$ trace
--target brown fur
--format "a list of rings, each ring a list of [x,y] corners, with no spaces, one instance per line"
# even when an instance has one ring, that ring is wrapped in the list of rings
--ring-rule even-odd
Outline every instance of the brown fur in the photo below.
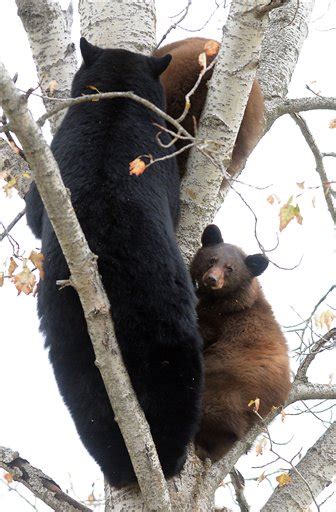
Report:
[[[208,39],[195,37],[169,44],[155,51],[153,55],[162,56],[169,52],[172,56],[172,61],[166,71],[160,76],[166,93],[167,103],[167,113],[175,118],[179,117],[184,110],[186,94],[191,90],[198,78],[201,68],[198,60],[199,54],[204,51],[204,46]],[[256,145],[263,132],[264,126],[264,102],[262,92],[256,79],[253,84],[242,121],[233,150],[231,163],[229,169],[230,174],[238,172],[244,168],[248,157]],[[207,83],[213,73],[211,69],[205,76],[198,88],[191,98],[191,107],[187,116],[182,123],[183,127],[192,134],[194,133],[193,115],[199,121],[207,95]],[[181,177],[185,174],[187,160],[189,152],[188,150],[177,156]],[[179,140],[176,144],[178,150],[187,142]],[[209,65],[214,56],[206,58]]]
[[[290,389],[289,366],[286,341],[256,278],[267,266],[261,254],[247,257],[239,248],[221,242],[214,244],[212,240],[210,245],[200,248],[191,265],[192,278],[198,283],[199,302],[197,308],[201,333],[204,339],[205,387],[203,394],[203,416],[199,432],[196,438],[200,457],[210,456],[211,460],[217,460],[225,454],[236,440],[242,438],[251,426],[257,421],[257,417],[248,405],[250,400],[261,399],[259,412],[263,417],[268,414],[273,406],[281,406],[287,398]]]

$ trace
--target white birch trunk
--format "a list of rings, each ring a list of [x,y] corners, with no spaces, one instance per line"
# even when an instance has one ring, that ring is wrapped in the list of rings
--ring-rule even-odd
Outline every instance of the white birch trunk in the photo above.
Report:
[[[206,104],[199,125],[197,138],[201,140],[208,140],[215,141],[212,155],[216,162],[227,167],[230,161],[231,152],[239,129],[258,63],[262,39],[267,22],[267,17],[256,15],[255,9],[258,5],[262,5],[265,1],[245,0],[236,0],[232,2],[227,22],[223,30],[223,36],[217,62],[210,82]],[[205,226],[212,221],[218,207],[218,193],[223,177],[223,171],[195,147],[191,150],[188,162],[187,173],[182,183],[181,196],[181,219],[178,231],[178,237],[181,249],[187,261],[191,259],[199,245],[200,234]]]
[[[110,48],[121,48],[136,52],[147,54],[151,53],[155,47],[156,43],[155,27],[156,21],[155,0],[79,0],[79,9],[81,24],[81,34],[88,39],[91,43]]]
[[[290,470],[291,481],[286,485],[282,487],[278,487],[264,506],[260,512],[273,512],[277,511],[286,512],[301,512],[307,509],[313,503],[312,495],[316,498],[332,480],[336,472],[336,422],[334,422],[310,449],[302,459],[296,466],[296,470],[300,473],[300,475],[294,470]]]
[[[71,96],[70,92],[72,79],[77,65],[74,45],[71,41],[71,30],[69,18],[65,12],[63,12],[58,2],[54,0],[16,0],[19,15],[26,31],[37,71],[39,81],[43,95],[50,95],[49,88],[50,82],[55,80],[57,84],[53,97],[58,98],[67,98]],[[66,112],[62,110],[59,114],[54,116],[50,121],[52,133],[54,134]],[[47,110],[55,103],[44,98],[44,103]]]

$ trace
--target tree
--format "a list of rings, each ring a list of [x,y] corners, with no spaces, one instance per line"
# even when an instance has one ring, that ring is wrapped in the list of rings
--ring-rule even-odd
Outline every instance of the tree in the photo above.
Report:
[[[324,156],[320,151],[299,111],[335,107],[335,99],[322,97],[285,99],[289,82],[306,35],[302,28],[308,24],[314,1],[300,3],[292,2],[272,11],[267,25],[267,11],[283,3],[248,2],[236,0],[232,2],[214,75],[209,88],[208,100],[188,163],[188,171],[181,188],[182,212],[179,234],[181,248],[187,260],[195,252],[202,229],[212,219],[228,189],[237,187],[235,180],[223,179],[223,162],[227,162],[238,130],[256,67],[248,64],[256,62],[264,33],[258,76],[264,91],[266,107],[266,132],[280,115],[288,113],[294,116],[313,153],[329,213],[334,221],[333,191],[324,167]],[[82,237],[65,190],[58,176],[57,167],[24,102],[2,66],[0,76],[0,101],[9,121],[2,131],[16,134],[33,174],[71,267],[71,283],[78,292],[87,315],[88,327],[96,352],[97,360],[114,409],[119,408],[120,425],[139,477],[142,496],[133,490],[114,491],[106,488],[107,510],[121,510],[129,506],[140,510],[144,498],[149,510],[170,510],[170,502],[174,510],[211,510],[215,490],[260,431],[260,426],[254,429],[217,464],[205,466],[191,453],[181,477],[168,485],[170,499],[143,415],[132,395],[114,337],[105,296],[97,273],[95,260]],[[17,0],[18,12],[26,29],[36,65],[47,112],[38,122],[40,126],[49,118],[54,132],[68,103],[56,100],[69,97],[70,82],[77,64],[71,39],[71,8],[64,12],[57,1]],[[82,34],[98,44],[109,46],[120,46],[149,53],[155,45],[155,2],[93,2],[81,0],[79,7]],[[294,506],[307,507],[327,484],[335,470],[331,447],[336,432],[332,424],[314,448],[316,467],[322,459],[326,471],[322,474],[312,471],[309,453],[300,461],[300,468],[293,469],[297,491],[291,499],[286,494],[288,479],[280,474],[280,486],[264,510],[274,510],[273,500],[279,499],[288,504],[288,510],[300,510]],[[336,332],[329,328],[328,333],[306,346],[314,312],[301,326],[301,362],[288,403],[311,398],[327,399],[336,397],[335,386],[311,384],[306,377],[308,367],[318,353],[333,346]],[[21,189],[22,173],[27,171],[27,165],[20,156],[10,152],[8,145],[1,141],[2,169],[8,170],[9,182]],[[28,481],[28,486],[56,510],[71,510],[67,497],[55,490],[54,483],[39,488]],[[25,462],[7,449],[0,456],[2,466],[11,474],[16,466],[23,475],[13,472],[18,480],[25,482],[30,471],[21,472]],[[235,472],[231,476],[242,511],[244,506],[241,484]],[[300,215],[289,200],[282,211],[289,216]],[[101,332],[109,332],[110,351],[106,350],[101,342]],[[215,148],[208,148],[208,156],[198,149],[210,140],[216,142]],[[144,446],[153,454],[150,468],[144,463]],[[93,320],[88,313],[98,304],[100,313]],[[126,389],[127,408],[122,408],[121,391]],[[60,193],[64,204],[63,215],[59,215],[58,205]],[[84,276],[81,270],[83,260],[89,261]],[[135,432],[141,432],[141,447],[137,442]],[[271,452],[278,456],[270,435]],[[321,319],[322,326],[330,326],[328,319]],[[292,498],[297,502],[302,499],[298,506],[290,502]],[[74,237],[82,244],[72,244]],[[191,1],[181,15],[188,11]],[[261,250],[266,250],[258,239]],[[240,64],[237,70],[237,54]],[[261,451],[264,442],[259,441]],[[268,418],[261,423],[269,424]],[[51,180],[46,182],[47,173]],[[288,461],[289,468],[294,462]]]

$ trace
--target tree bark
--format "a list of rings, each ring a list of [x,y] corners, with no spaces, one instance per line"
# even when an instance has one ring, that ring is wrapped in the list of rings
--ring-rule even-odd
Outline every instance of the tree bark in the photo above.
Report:
[[[148,0],[144,1],[134,0],[79,0],[79,9],[81,24],[81,34],[94,44],[109,48],[122,48],[127,50],[146,54],[150,54],[155,47],[156,43],[155,29],[156,21],[155,0]]]
[[[309,507],[313,500],[312,496],[316,497],[322,492],[324,488],[330,484],[335,473],[336,463],[336,421],[332,424],[313,446],[308,450],[306,454],[296,466],[296,470],[292,470],[289,472],[291,480],[288,484],[282,487],[278,487],[261,510],[261,512],[272,512],[276,511],[287,512],[301,512]]]
[[[66,12],[63,12],[57,0],[16,0],[19,15],[26,31],[37,71],[39,81],[43,95],[48,96],[52,96],[49,87],[52,80],[57,82],[55,91],[53,93],[53,98],[69,98],[71,89],[72,78],[76,70],[77,64],[75,52],[75,46],[71,41],[71,22]],[[64,110],[50,120],[51,129],[54,134],[64,116],[65,112]],[[55,103],[44,97],[44,103],[47,110]]]

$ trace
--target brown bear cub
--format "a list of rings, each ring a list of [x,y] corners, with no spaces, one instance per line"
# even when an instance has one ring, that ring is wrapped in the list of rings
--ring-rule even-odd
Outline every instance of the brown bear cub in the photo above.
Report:
[[[196,438],[198,453],[202,458],[209,457],[214,461],[222,457],[236,440],[240,439],[258,419],[249,404],[250,400],[260,399],[259,415],[265,417],[273,407],[281,406],[287,398],[291,385],[286,341],[256,278],[268,267],[268,261],[261,253],[248,256],[238,247],[224,242],[218,227],[210,224],[204,231],[202,237],[202,246],[195,256],[191,266],[191,276],[196,285],[199,302],[197,308],[200,330],[204,340],[205,387],[203,393],[203,416],[199,432]]]
[[[155,51],[153,55],[161,57],[169,53],[172,57],[171,63],[161,76],[161,80],[165,90],[167,105],[167,113],[174,118],[178,118],[183,112],[185,105],[185,96],[191,90],[198,78],[201,70],[199,56],[205,49],[205,45],[210,39],[195,37],[171,43]],[[256,79],[253,84],[242,121],[233,150],[231,163],[228,171],[232,174],[237,172],[244,168],[248,157],[256,145],[263,132],[264,126],[264,104],[263,95],[259,84]],[[194,134],[194,117],[197,124],[201,115],[207,95],[207,83],[212,76],[213,68],[206,73],[197,89],[190,99],[191,105],[188,114],[182,124],[189,133]],[[185,174],[186,165],[189,151],[187,150],[177,155],[177,159],[181,177]],[[176,149],[180,149],[189,142],[180,139],[175,143]],[[206,57],[208,66],[216,55]]]

